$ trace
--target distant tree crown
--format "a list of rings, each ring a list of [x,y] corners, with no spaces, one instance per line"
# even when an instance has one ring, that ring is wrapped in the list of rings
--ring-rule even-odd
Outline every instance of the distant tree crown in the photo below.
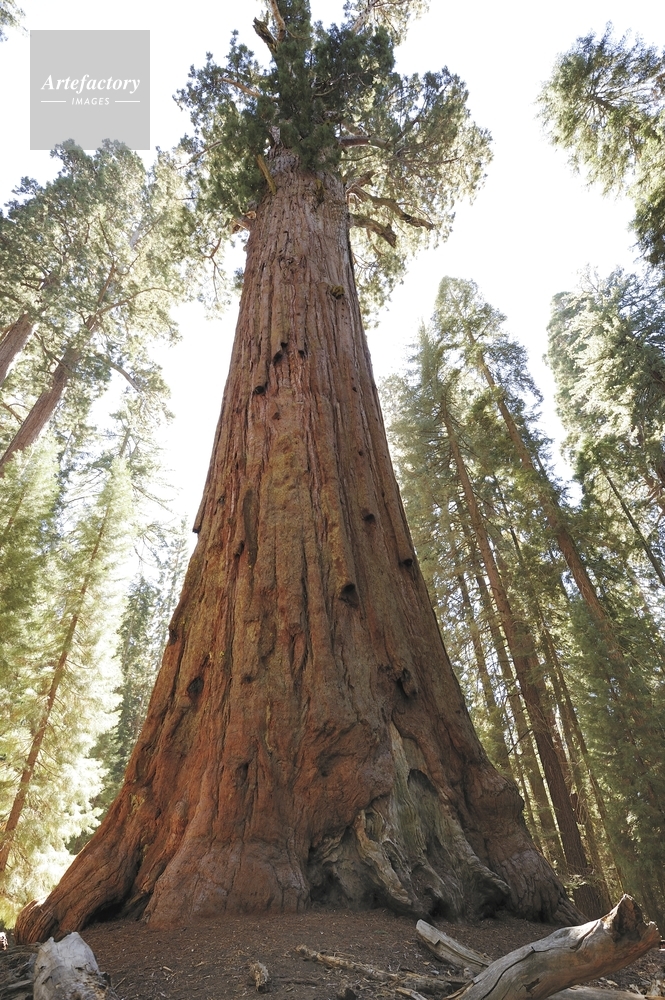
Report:
[[[605,190],[626,191],[635,203],[636,214],[633,224],[642,253],[650,263],[661,268],[665,265],[665,53],[646,45],[638,37],[631,46],[625,36],[616,41],[612,36],[612,26],[608,25],[600,40],[592,34],[578,38],[574,46],[558,60],[551,78],[541,94],[541,116],[554,143],[569,151],[572,165],[577,169],[585,168],[591,181],[601,183]]]

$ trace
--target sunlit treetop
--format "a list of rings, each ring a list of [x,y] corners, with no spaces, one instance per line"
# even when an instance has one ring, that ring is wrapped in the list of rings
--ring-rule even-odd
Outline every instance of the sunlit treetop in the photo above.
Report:
[[[395,71],[393,49],[411,19],[425,4],[406,0],[367,0],[346,4],[344,23],[324,28],[320,22],[312,24],[308,0],[270,0],[268,12],[254,21],[254,29],[266,47],[271,62],[265,68],[234,32],[226,63],[220,67],[209,53],[204,68],[191,71],[188,86],[179,93],[179,103],[189,109],[195,132],[181,143],[189,158],[189,177],[201,205],[209,212],[220,213],[230,229],[250,228],[253,213],[271,181],[269,160],[280,147],[295,152],[305,170],[336,172],[345,183],[358,279],[366,300],[378,305],[403,273],[407,256],[430,239],[449,235],[457,199],[472,196],[481,182],[490,157],[488,133],[471,122],[464,83],[447,69],[404,77]]]
[[[549,330],[549,360],[557,378],[559,408],[568,423],[590,427],[595,438],[617,434],[643,449],[652,439],[661,455],[665,422],[665,291],[657,276],[628,274],[617,268],[606,280],[590,273],[583,278],[578,291],[556,295]]]
[[[612,36],[612,25],[608,26],[600,40],[592,34],[578,39],[573,47],[558,59],[555,69],[540,98],[541,115],[552,141],[569,152],[572,165],[578,170],[585,170],[590,181],[601,183],[606,192],[624,190],[633,198],[636,208],[634,224],[642,251],[651,264],[665,266],[665,53],[646,45],[638,37],[631,46],[625,36],[616,41]]]
[[[0,41],[5,41],[7,36],[3,28],[19,28],[21,23],[21,19],[24,15],[22,10],[20,10],[14,0],[0,0]]]

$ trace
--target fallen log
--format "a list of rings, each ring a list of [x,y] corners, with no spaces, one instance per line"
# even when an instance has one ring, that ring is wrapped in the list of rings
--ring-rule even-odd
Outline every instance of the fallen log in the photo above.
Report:
[[[491,965],[491,959],[486,955],[464,946],[438,929],[423,920],[418,920],[416,927],[416,933],[419,940],[440,960],[460,969],[468,968],[473,974]]]
[[[583,997],[580,990],[571,991],[567,988],[615,971],[631,963],[659,944],[660,934],[654,923],[645,924],[639,906],[631,897],[624,895],[618,905],[606,916],[582,925],[559,929],[547,937],[516,950],[494,962],[476,976],[470,984],[450,996],[463,1000],[512,1000],[516,997],[526,997],[530,1000],[543,1000],[565,990],[568,995],[562,1000],[599,1000],[589,995]],[[615,991],[606,991],[607,1000],[615,1000]]]
[[[457,985],[461,980],[452,980],[447,974],[443,973],[438,977],[421,975],[413,973],[393,973],[382,970],[338,956],[322,953],[311,949],[304,945],[300,945],[294,950],[307,960],[319,962],[331,968],[341,969],[358,973],[369,979],[402,987],[436,996],[445,996],[449,994],[452,985]]]
[[[77,932],[72,932],[57,943],[51,938],[39,948],[35,964],[34,993],[34,1000],[97,1000],[118,1000],[117,995],[99,969],[93,953]]]

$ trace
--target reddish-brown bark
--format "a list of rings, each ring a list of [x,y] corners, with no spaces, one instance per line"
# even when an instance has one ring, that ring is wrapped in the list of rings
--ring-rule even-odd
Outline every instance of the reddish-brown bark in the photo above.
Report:
[[[520,690],[533,730],[535,740],[555,812],[567,864],[572,873],[585,877],[591,874],[586,857],[570,796],[557,752],[541,691],[542,676],[532,636],[513,612],[498,563],[500,556],[493,551],[466,467],[450,414],[444,403],[441,408],[441,416],[446,428],[451,453],[462,487],[472,525],[490,584],[492,594],[511,653]],[[594,887],[583,883],[574,893],[576,901],[588,916],[596,916],[602,913],[601,901]]]
[[[35,402],[0,459],[0,476],[4,475],[4,468],[14,454],[24,450],[34,444],[48,424],[65,391],[80,356],[78,349],[71,347],[67,347],[62,357],[54,369],[50,384]]]
[[[12,363],[17,355],[22,351],[31,335],[33,328],[32,321],[27,313],[23,313],[9,328],[0,342],[0,385],[4,382]]]
[[[524,915],[577,917],[556,878],[527,835],[517,789],[493,768],[477,740],[446,654],[415,558],[390,460],[355,291],[343,187],[337,177],[307,175],[283,152],[269,163],[276,190],[260,204],[250,238],[237,334],[208,478],[197,522],[199,536],[144,727],[120,793],[102,826],[43,905],[32,904],[18,917],[17,936],[25,942],[79,927],[106,913],[142,914],[153,923],[168,925],[231,910],[299,910],[315,899],[360,906],[378,902],[408,912],[481,913],[508,901]]]

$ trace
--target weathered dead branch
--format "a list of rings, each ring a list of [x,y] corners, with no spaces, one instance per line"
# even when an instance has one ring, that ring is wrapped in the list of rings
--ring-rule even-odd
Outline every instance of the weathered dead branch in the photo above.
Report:
[[[618,905],[606,916],[582,925],[559,929],[547,937],[516,950],[496,961],[476,976],[470,985],[452,995],[464,1000],[511,1000],[515,997],[526,996],[531,1000],[543,1000],[568,988],[617,970],[631,963],[659,944],[660,935],[655,923],[644,924],[640,907],[630,896],[624,895]],[[576,991],[565,1000],[595,1000]]]
[[[444,973],[437,977],[426,976],[413,973],[393,973],[378,969],[368,965],[350,960],[340,956],[326,954],[311,949],[304,945],[300,945],[294,950],[305,959],[318,962],[328,967],[355,972],[369,979],[436,996],[446,996],[453,985],[459,984],[460,980],[454,980]]]
[[[419,940],[439,959],[459,969],[469,969],[473,974],[487,968],[491,963],[491,959],[486,955],[466,947],[444,933],[423,920],[419,920],[416,926],[416,933]]]
[[[466,947],[422,920],[417,923],[417,934],[420,941],[441,960],[464,970],[477,970],[477,975],[454,993],[448,991],[456,984],[448,973],[437,978],[412,974],[391,973],[338,956],[321,953],[301,945],[295,950],[305,958],[335,968],[356,972],[369,979],[394,985],[399,994],[415,1000],[420,992],[436,996],[448,995],[450,1000],[511,1000],[518,997],[539,1000],[551,997],[555,1000],[630,1000],[634,993],[576,985],[615,971],[633,962],[660,943],[660,935],[655,923],[644,923],[639,906],[630,896],[624,896],[618,905],[606,916],[585,924],[560,929],[542,940],[531,943],[493,962],[486,955]]]

